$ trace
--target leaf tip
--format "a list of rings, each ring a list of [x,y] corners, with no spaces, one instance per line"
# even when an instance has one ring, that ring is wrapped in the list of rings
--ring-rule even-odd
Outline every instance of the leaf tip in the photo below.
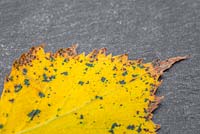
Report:
[[[161,74],[168,69],[174,64],[177,62],[187,59],[191,57],[190,55],[186,55],[184,56],[179,56],[170,58],[163,61],[157,61],[155,66],[155,70],[159,73]]]

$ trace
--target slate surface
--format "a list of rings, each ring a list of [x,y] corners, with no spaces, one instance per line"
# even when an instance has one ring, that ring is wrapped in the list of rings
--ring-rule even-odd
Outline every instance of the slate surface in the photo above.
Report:
[[[54,51],[59,48],[70,46],[73,42],[79,44],[78,52],[84,51],[88,52],[95,48],[107,47],[109,51],[115,54],[128,53],[131,59],[142,58],[146,61],[151,61],[154,59],[165,59],[174,56],[190,54],[192,55],[191,59],[184,61],[175,65],[168,71],[164,74],[163,78],[164,82],[157,92],[158,95],[166,96],[158,110],[155,111],[154,122],[163,125],[157,134],[200,134],[200,88],[199,84],[200,80],[200,1],[196,0],[125,0],[81,0],[83,1],[75,0],[22,0],[0,0],[0,89],[3,89],[3,80],[5,75],[9,73],[11,66],[13,60],[20,56],[21,53],[26,51],[31,47],[44,42],[47,43],[46,50]]]

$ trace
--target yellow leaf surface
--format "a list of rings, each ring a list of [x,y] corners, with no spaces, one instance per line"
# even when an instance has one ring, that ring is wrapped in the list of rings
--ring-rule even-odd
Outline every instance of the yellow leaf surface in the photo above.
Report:
[[[168,69],[174,63],[188,57],[177,57],[169,59],[165,61],[157,61],[143,64],[141,60],[129,60],[126,54],[114,56],[110,54],[106,56],[106,49],[95,50],[87,55],[83,53],[77,54],[75,45],[69,48],[61,49],[55,53],[45,52],[42,45],[40,46],[31,48],[29,52],[25,53],[13,63],[12,69],[9,75],[5,79],[3,92],[1,96],[0,105],[0,133],[3,134],[138,134],[136,133],[146,134],[150,133],[154,134],[159,127],[159,125],[154,124],[152,120],[152,112],[157,106],[163,97],[159,97],[155,96],[156,88],[162,83],[158,79],[162,74],[164,70]]]

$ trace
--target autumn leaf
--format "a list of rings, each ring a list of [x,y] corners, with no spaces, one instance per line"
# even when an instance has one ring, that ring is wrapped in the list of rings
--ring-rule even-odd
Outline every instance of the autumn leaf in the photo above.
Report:
[[[112,54],[106,55],[106,49],[94,50],[86,56],[85,53],[76,54],[76,45],[69,48],[61,49],[55,53],[44,52],[43,45],[31,48],[28,52],[21,55],[21,57],[14,62],[10,74],[5,79],[3,92],[1,96],[0,105],[0,133],[3,134],[87,134],[131,134],[139,133],[144,134],[155,134],[159,126],[152,121],[152,112],[158,105],[163,97],[158,97],[154,95],[161,82],[158,80],[165,70],[169,68],[176,62],[187,58],[187,56],[171,58],[164,61],[156,61],[148,63],[143,63],[142,60],[129,60],[127,54],[112,56]]]

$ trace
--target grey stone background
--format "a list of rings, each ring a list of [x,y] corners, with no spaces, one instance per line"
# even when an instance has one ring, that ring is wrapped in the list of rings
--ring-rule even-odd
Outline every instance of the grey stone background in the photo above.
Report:
[[[154,121],[162,125],[157,134],[200,134],[200,43],[200,0],[81,0],[5,0],[0,0],[0,89],[3,89],[3,80],[5,75],[9,73],[13,60],[20,56],[21,53],[26,51],[31,47],[43,43],[47,43],[46,50],[54,51],[59,48],[68,47],[75,42],[79,44],[78,52],[84,51],[88,52],[95,48],[107,47],[109,51],[115,54],[128,53],[131,59],[142,58],[146,61],[151,61],[154,59],[164,59],[175,56],[191,54],[192,57],[175,65],[168,71],[162,77],[164,81],[162,85],[158,90],[157,95],[164,95],[165,98],[160,106],[155,112]]]

